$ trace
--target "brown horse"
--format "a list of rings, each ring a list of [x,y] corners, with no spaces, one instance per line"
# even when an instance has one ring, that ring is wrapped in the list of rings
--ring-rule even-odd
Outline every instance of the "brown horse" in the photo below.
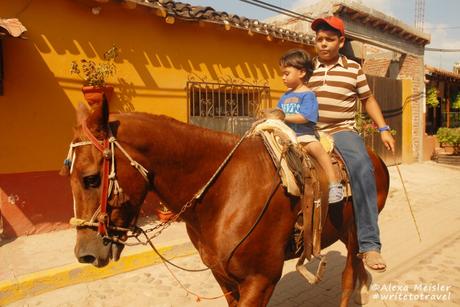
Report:
[[[299,200],[288,195],[279,184],[276,170],[260,138],[255,136],[244,140],[225,166],[200,199],[180,216],[186,224],[188,233],[202,260],[212,271],[223,291],[230,306],[266,306],[281,275],[286,256],[285,252],[300,206]],[[129,227],[135,225],[143,200],[149,190],[154,190],[173,212],[177,213],[210,178],[238,141],[236,136],[185,124],[167,117],[140,113],[110,114],[110,122],[106,102],[90,111],[83,108],[78,111],[80,124],[76,127],[73,143],[83,142],[88,139],[82,129],[83,122],[98,140],[109,138],[109,127],[118,141],[130,156],[148,170],[147,181],[119,150],[115,150],[115,157],[118,181],[127,197],[124,202],[109,202],[107,209],[110,226]],[[361,260],[356,257],[358,251],[351,204],[349,200],[344,204],[331,207],[322,232],[322,247],[326,247],[340,239],[347,245],[348,254],[342,280],[342,294],[341,305],[346,306],[358,280],[362,288],[368,281],[368,276]],[[75,156],[70,177],[76,217],[88,221],[93,218],[100,204],[103,155],[95,146],[79,146],[74,149]],[[79,261],[101,267],[106,265],[112,258],[118,260],[123,245],[103,241],[94,227],[78,226],[75,254]],[[370,153],[375,168],[378,191],[378,207],[382,209],[388,192],[389,178],[386,166],[376,155]],[[268,206],[259,222],[247,238],[241,241],[255,223],[268,200]],[[109,227],[109,233],[114,236],[118,233]]]

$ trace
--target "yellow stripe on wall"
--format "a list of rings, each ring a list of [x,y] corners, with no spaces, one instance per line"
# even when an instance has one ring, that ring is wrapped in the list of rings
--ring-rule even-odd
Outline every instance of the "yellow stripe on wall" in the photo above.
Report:
[[[415,157],[412,146],[413,146],[412,141],[412,101],[411,97],[413,92],[412,89],[412,81],[407,79],[402,80],[402,105],[403,109],[402,120],[402,163],[410,163],[415,162]]]

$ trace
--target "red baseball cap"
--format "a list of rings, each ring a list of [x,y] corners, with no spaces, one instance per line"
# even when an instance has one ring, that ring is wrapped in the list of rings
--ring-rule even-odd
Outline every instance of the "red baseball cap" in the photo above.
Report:
[[[318,26],[321,24],[325,23],[337,30],[343,35],[341,36],[345,36],[345,32],[343,20],[339,18],[334,16],[328,16],[330,17],[318,18],[316,19],[312,22],[311,27],[314,31],[317,31]]]

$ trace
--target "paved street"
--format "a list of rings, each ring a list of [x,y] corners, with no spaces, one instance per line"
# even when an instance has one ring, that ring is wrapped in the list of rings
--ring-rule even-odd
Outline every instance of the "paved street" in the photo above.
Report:
[[[384,246],[383,253],[390,269],[384,274],[373,274],[373,282],[369,306],[460,306],[460,261],[458,257],[460,250],[460,168],[452,168],[428,162],[422,164],[400,165],[421,234],[423,242],[419,242],[398,174],[395,167],[390,168],[391,188],[387,205],[380,217],[381,233]],[[161,264],[100,280],[68,287],[16,302],[8,306],[175,306],[227,306],[224,299],[196,301],[196,297],[185,292],[174,280],[168,270]],[[273,307],[308,306],[337,306],[340,298],[340,280],[345,258],[345,249],[341,243],[337,243],[324,251],[328,256],[328,263],[324,280],[316,286],[309,286],[294,269],[295,261],[286,262],[283,274],[269,305]],[[172,268],[173,272],[186,288],[202,296],[211,297],[222,295],[210,271],[193,274]],[[194,256],[173,260],[178,264],[190,268],[199,268],[203,266],[198,256]],[[354,306],[353,300],[349,305]]]

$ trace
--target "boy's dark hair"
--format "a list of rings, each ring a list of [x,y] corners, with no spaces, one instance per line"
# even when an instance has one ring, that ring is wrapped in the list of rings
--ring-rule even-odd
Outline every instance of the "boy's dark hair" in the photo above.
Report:
[[[324,31],[330,31],[337,35],[340,38],[342,35],[342,33],[338,30],[335,28],[324,22],[318,25],[316,29],[316,33],[321,30]]]
[[[280,66],[285,67],[293,67],[300,70],[305,70],[306,74],[304,78],[303,77],[304,81],[308,81],[311,76],[313,72],[313,66],[310,55],[302,49],[292,49],[287,52],[281,57],[279,62]]]

